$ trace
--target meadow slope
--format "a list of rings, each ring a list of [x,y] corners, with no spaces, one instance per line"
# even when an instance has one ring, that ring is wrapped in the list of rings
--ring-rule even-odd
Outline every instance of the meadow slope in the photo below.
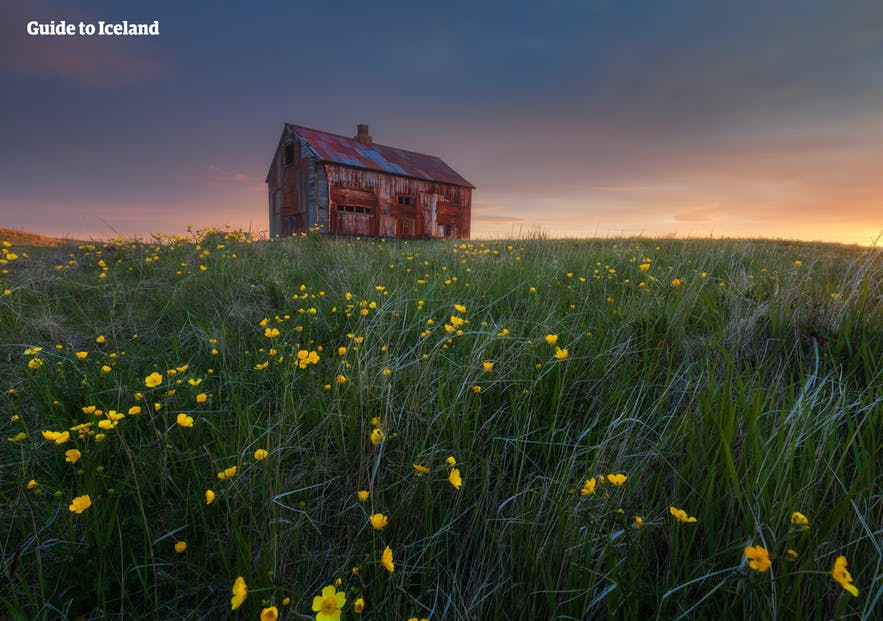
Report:
[[[831,619],[875,619],[883,607],[883,258],[879,249],[790,242],[622,239],[575,241],[412,242],[305,237],[253,242],[240,233],[208,231],[189,236],[30,249],[7,240],[0,256],[0,525],[0,616],[15,619],[475,619]]]

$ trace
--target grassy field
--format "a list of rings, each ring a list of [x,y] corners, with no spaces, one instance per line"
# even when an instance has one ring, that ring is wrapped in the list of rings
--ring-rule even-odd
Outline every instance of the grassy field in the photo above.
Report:
[[[0,262],[0,554],[0,616],[13,619],[458,619],[875,619],[883,608],[883,257],[879,250],[805,243],[704,240],[421,242],[334,240],[312,235],[286,240],[252,242],[239,233],[203,232],[190,237],[45,248],[4,245]]]

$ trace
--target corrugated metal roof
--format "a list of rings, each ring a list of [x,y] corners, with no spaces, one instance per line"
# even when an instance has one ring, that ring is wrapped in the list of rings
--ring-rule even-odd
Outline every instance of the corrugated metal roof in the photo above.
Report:
[[[374,143],[370,145],[361,144],[359,140],[287,123],[285,128],[299,135],[316,154],[319,159],[327,162],[390,173],[425,180],[441,182],[473,188],[475,187],[438,157],[418,153]]]

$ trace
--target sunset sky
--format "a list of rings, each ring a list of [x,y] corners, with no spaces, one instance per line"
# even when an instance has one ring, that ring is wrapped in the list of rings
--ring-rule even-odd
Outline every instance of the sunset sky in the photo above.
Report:
[[[231,2],[11,1],[0,16],[0,227],[81,238],[183,231],[185,227],[230,226],[266,232],[268,216],[265,176],[284,121],[351,136],[357,123],[368,123],[375,142],[439,156],[473,184],[473,237],[505,237],[541,229],[551,236],[600,237],[642,235],[769,237],[869,244],[883,231],[883,2],[705,2],[601,0],[394,2]],[[27,22],[48,20],[160,22],[159,37],[37,37],[26,34]]]

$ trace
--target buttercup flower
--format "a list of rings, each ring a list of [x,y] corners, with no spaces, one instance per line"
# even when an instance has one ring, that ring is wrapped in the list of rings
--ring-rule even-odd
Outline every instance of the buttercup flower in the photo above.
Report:
[[[76,463],[76,461],[80,459],[81,455],[80,451],[76,449],[70,449],[65,452],[65,461],[71,463]]]
[[[594,494],[596,489],[597,482],[594,476],[590,479],[585,480],[584,484],[580,492],[584,496]]]
[[[418,477],[420,477],[430,472],[430,468],[419,464],[414,463],[413,467],[416,472]]]
[[[221,480],[225,480],[231,478],[236,474],[237,470],[237,466],[232,466],[222,471],[217,473],[217,478]]]
[[[766,572],[769,568],[771,564],[770,558],[767,550],[761,546],[757,545],[758,546],[749,546],[744,549],[744,554],[749,560],[749,567],[761,573]]]
[[[559,360],[564,360],[568,358],[569,354],[568,349],[564,348],[560,348],[556,347],[555,358]]]
[[[149,375],[145,377],[145,385],[150,388],[158,387],[163,381],[163,376],[156,372],[154,372]]]
[[[206,402],[207,398],[207,397],[206,393],[200,393],[196,395],[195,399],[197,403],[202,403]]]
[[[208,488],[205,492],[205,501],[206,505],[210,505],[215,499],[216,495],[214,491]]]
[[[558,340],[558,336],[554,334],[547,334],[545,337],[545,341],[550,345],[554,345],[556,344]]]
[[[364,502],[368,500],[369,496],[369,491],[367,490],[360,490],[358,491],[357,492],[357,497],[360,502]]]
[[[266,328],[264,332],[264,336],[268,338],[274,338],[278,336],[279,336],[280,332],[277,328]]]
[[[451,485],[455,487],[456,489],[460,489],[462,484],[462,480],[460,472],[458,468],[453,468],[450,473],[448,479]]]
[[[316,621],[340,621],[341,611],[346,602],[346,597],[344,592],[337,592],[335,586],[330,585],[323,588],[320,596],[315,596],[312,603],[312,611],[317,612]]]
[[[35,489],[39,485],[37,481],[34,479],[30,479],[26,486],[26,488],[29,490]]]
[[[77,359],[82,360],[88,357],[89,353],[88,351],[80,351],[75,354]]]
[[[635,528],[637,529],[641,528],[643,524],[643,520],[641,516],[637,515],[634,516],[634,520]]]
[[[255,451],[253,456],[255,460],[259,461],[264,459],[268,456],[268,452],[264,449],[260,448]]]
[[[369,521],[372,527],[376,530],[383,530],[387,526],[388,522],[388,517],[381,513],[372,514],[369,518]]]
[[[235,581],[232,590],[233,595],[231,598],[231,610],[237,610],[247,597],[248,589],[243,577],[239,576]]]
[[[176,421],[179,426],[184,427],[192,428],[194,423],[194,419],[190,416],[183,413],[178,413]]]
[[[792,512],[790,519],[791,524],[802,527],[808,527],[809,523],[808,518],[803,514],[799,512]]]
[[[858,597],[859,590],[852,583],[853,579],[849,571],[846,569],[847,563],[846,557],[841,555],[837,557],[831,572],[833,579],[839,583],[845,590],[855,597]]]
[[[615,486],[621,486],[627,481],[627,476],[623,474],[619,473],[620,474],[608,474],[607,477],[608,482]]]
[[[74,513],[80,514],[91,506],[92,502],[90,497],[88,494],[73,498],[72,502],[69,506],[69,510]]]
[[[490,361],[485,361],[487,362],[483,362],[483,368],[484,372],[489,373],[493,371],[494,366],[494,362]]]
[[[278,610],[276,606],[270,606],[272,607],[263,608],[260,615],[260,621],[277,621],[278,617]]]
[[[674,518],[680,522],[685,523],[693,523],[697,521],[696,517],[688,516],[686,511],[677,508],[673,506],[670,506],[670,513]]]
[[[378,428],[374,428],[371,433],[370,438],[371,443],[376,446],[381,444],[385,440],[385,435],[383,431]]]
[[[393,554],[391,548],[387,545],[382,554],[381,563],[391,574],[394,570],[395,566],[393,560]]]
[[[364,611],[365,603],[364,598],[360,597],[355,600],[353,605],[353,609],[356,614],[360,614]]]
[[[180,554],[186,551],[187,547],[187,543],[184,541],[179,541],[175,543],[174,548],[176,553]]]

